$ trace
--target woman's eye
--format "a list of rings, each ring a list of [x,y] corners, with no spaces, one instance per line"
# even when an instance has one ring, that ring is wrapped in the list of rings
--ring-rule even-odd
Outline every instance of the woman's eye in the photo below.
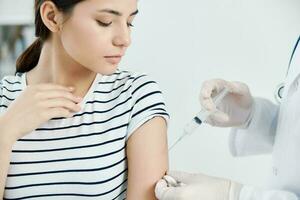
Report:
[[[128,27],[133,27],[135,26],[131,23],[127,23]]]
[[[99,25],[105,27],[107,27],[111,25],[112,23],[113,22],[106,23],[99,20],[96,20]],[[129,27],[134,27],[134,25],[133,24],[128,22],[127,25]]]
[[[113,23],[111,22],[107,23],[97,20],[97,22],[100,26],[107,27]]]

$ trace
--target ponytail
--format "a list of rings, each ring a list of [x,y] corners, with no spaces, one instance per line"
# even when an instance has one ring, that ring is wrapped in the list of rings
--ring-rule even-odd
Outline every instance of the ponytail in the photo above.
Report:
[[[83,0],[35,0],[34,8],[35,12],[35,35],[38,39],[29,47],[21,55],[17,60],[16,65],[16,73],[20,72],[22,73],[27,72],[34,68],[38,63],[40,56],[43,44],[43,42],[47,40],[49,38],[50,34],[50,30],[47,28],[42,20],[40,13],[40,8],[42,4],[46,1],[50,1],[52,2],[57,6],[58,10],[62,11],[64,14],[68,14],[72,12],[73,7],[77,4]]]
[[[34,43],[25,50],[18,58],[16,62],[16,70],[17,74],[19,72],[24,73],[22,72],[27,72],[34,68],[37,64],[38,63],[41,52],[42,46],[42,41],[39,37],[38,39],[36,39]]]

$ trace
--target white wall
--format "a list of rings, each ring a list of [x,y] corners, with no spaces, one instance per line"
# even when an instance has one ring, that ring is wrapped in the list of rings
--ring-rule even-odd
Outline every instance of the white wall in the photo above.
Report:
[[[33,22],[34,12],[33,8],[34,4],[34,0],[0,0],[0,25],[22,24],[28,24],[32,22]]]
[[[169,132],[169,144],[173,143],[180,135],[184,126],[200,108],[198,101],[198,96],[201,84],[204,80],[218,77],[230,80],[244,81],[248,84],[254,96],[261,96],[272,99],[275,86],[284,80],[290,55],[300,32],[300,0],[253,0],[249,1],[243,0],[174,0],[170,1],[164,0],[142,0],[139,4],[140,13],[136,19],[133,34],[133,43],[122,66],[130,69],[149,73],[159,82],[165,97],[171,117]],[[271,168],[271,156],[260,156],[244,158],[233,158],[229,153],[227,146],[228,129],[214,128],[204,125],[195,134],[179,143],[177,147],[170,152],[170,168],[198,172],[204,172],[214,175],[229,177],[244,183],[262,185],[266,182],[267,175]]]

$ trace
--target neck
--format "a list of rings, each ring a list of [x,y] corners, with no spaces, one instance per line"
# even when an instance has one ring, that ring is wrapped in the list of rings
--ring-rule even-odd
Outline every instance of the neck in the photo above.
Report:
[[[55,42],[56,40],[53,40],[44,42],[38,64],[34,69],[27,73],[27,85],[35,84],[48,83],[52,83],[59,84],[65,86],[73,86],[75,89],[75,95],[84,96],[88,90],[92,83],[96,75],[96,73],[86,68],[78,63],[67,54],[60,42]]]

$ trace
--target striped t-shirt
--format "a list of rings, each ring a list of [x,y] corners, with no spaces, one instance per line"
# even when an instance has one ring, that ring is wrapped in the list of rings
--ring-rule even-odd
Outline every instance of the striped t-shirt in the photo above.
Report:
[[[94,199],[109,200],[126,198],[127,176],[126,142],[128,138],[137,128],[150,119],[158,115],[168,120],[169,116],[166,111],[162,94],[156,82],[151,79],[147,75],[117,70],[113,75],[97,75],[81,104],[82,109],[71,118],[54,118],[43,124],[35,130],[17,141],[13,146],[11,160],[5,190],[4,199]],[[0,83],[1,93],[0,104],[1,114],[5,111],[11,102],[19,96],[26,87],[26,73],[4,77]]]

